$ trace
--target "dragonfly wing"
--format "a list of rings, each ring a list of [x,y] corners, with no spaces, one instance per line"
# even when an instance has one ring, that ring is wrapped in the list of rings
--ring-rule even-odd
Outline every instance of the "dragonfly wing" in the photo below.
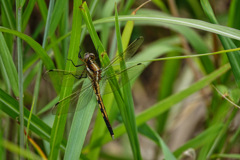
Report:
[[[68,71],[55,69],[46,71],[44,74],[43,78],[48,81],[60,86],[62,86],[71,87],[72,85],[73,84],[65,83],[65,81],[68,81],[72,79],[77,80],[81,79],[82,78],[86,78],[87,76],[87,72],[86,68],[82,70],[72,71]]]
[[[76,111],[78,111],[84,108],[88,103],[91,99],[93,94],[94,94],[91,83],[88,83],[85,87],[80,89],[68,96],[61,100],[57,103],[55,105],[52,109],[52,114],[54,115],[59,114],[63,114],[72,113]],[[59,108],[62,108],[68,106],[69,104],[69,109],[66,111],[59,111],[58,113]],[[79,105],[81,106],[78,106]]]
[[[116,56],[107,66],[103,67],[104,68],[103,71],[108,69],[111,66],[115,64],[119,63],[119,61],[123,56],[123,59],[127,61],[128,59],[132,57],[141,45],[143,43],[144,39],[142,36],[140,37],[131,43],[124,52]]]
[[[112,79],[113,80],[116,78],[118,82],[120,88],[122,87],[130,81],[135,77],[139,75],[140,75],[141,71],[145,68],[145,65],[140,63],[139,64],[129,67],[123,70],[115,70],[115,73],[113,74],[104,76],[100,82],[100,86],[101,94],[108,94],[117,90],[119,89],[112,83]],[[128,76],[128,79],[123,81],[122,76],[124,74]]]

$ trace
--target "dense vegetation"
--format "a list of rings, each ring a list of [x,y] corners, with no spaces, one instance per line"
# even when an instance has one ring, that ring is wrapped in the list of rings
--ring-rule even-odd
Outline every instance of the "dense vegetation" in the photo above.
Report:
[[[78,0],[71,1],[37,0],[22,1],[0,0],[0,112],[0,159],[47,159],[51,160],[60,159],[93,159],[160,159],[164,158],[168,160],[189,158],[201,160],[206,159],[240,159],[239,135],[240,133],[238,109],[240,80],[240,54],[239,50],[240,30],[239,12],[240,2],[236,0],[223,0],[219,1],[197,0],[153,0],[143,5],[147,1],[137,0],[89,0],[85,2]],[[120,90],[115,77],[111,80],[116,89],[114,93],[102,95],[107,114],[115,135],[114,141],[110,136],[102,115],[97,106],[95,96],[82,98],[74,107],[87,106],[77,112],[68,114],[52,115],[51,108],[60,100],[70,95],[74,90],[79,89],[79,82],[84,88],[88,80],[74,82],[73,78],[64,81],[62,87],[48,82],[43,79],[44,73],[48,70],[60,69],[72,74],[79,72],[73,64],[81,64],[78,55],[80,49],[82,55],[86,52],[91,52],[95,54],[102,67],[107,66],[114,57],[125,50],[130,43],[142,36],[145,40],[135,55],[127,61],[119,61],[121,70],[140,63],[144,66],[129,83],[125,84],[134,72],[127,75],[121,74],[121,80],[125,85]],[[69,105],[58,108],[58,112],[67,112]],[[113,73],[117,66],[113,66],[107,74]]]

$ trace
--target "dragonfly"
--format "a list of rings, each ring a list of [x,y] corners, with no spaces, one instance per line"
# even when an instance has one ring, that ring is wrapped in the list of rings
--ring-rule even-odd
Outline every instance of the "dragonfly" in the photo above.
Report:
[[[44,75],[44,79],[55,84],[62,86],[68,87],[72,87],[72,84],[63,82],[73,79],[76,81],[88,79],[91,81],[84,85],[83,85],[76,91],[70,95],[62,99],[56,103],[52,109],[52,115],[61,114],[65,114],[74,112],[80,110],[86,106],[91,99],[94,94],[95,94],[97,102],[104,120],[112,139],[114,139],[114,133],[111,125],[109,121],[108,117],[101,95],[108,94],[117,91],[135,77],[141,73],[145,66],[141,63],[131,66],[125,69],[121,70],[119,63],[122,58],[126,61],[133,56],[143,42],[144,38],[140,37],[132,42],[123,53],[120,54],[111,60],[109,64],[100,68],[100,64],[97,64],[97,59],[94,53],[85,53],[83,59],[81,55],[81,50],[77,57],[84,63],[76,65],[70,58],[66,60],[71,61],[72,65],[76,67],[81,67],[75,71],[70,71],[55,69],[46,71]],[[59,108],[69,106],[69,110],[60,112]],[[124,74],[128,76],[127,80],[122,81],[122,75]],[[113,85],[112,80],[117,80],[119,87]],[[114,68],[114,73],[109,74],[108,70],[112,67]]]

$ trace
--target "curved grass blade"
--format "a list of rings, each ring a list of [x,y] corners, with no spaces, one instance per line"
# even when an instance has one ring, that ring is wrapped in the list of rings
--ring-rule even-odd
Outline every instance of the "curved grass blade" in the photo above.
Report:
[[[2,32],[9,33],[15,35],[19,37],[29,44],[35,51],[41,59],[48,70],[54,69],[55,67],[52,61],[46,52],[40,45],[39,43],[38,43],[29,36],[14,30],[9,29],[4,27],[0,27],[0,31]]]
[[[0,89],[0,101],[3,103],[0,105],[0,109],[4,112],[9,116],[15,120],[18,116],[19,118],[19,104],[16,99],[15,99]],[[31,119],[29,129],[38,135],[38,136],[47,141],[50,142],[51,128],[45,123],[33,114]],[[29,110],[24,107],[24,125],[27,126],[29,115],[30,115]],[[64,148],[65,148],[66,144],[66,140],[63,140],[61,143],[61,147]]]
[[[240,40],[240,32],[239,30],[224,26],[210,23],[198,20],[193,19],[181,18],[172,17],[159,15],[150,14],[146,14],[144,15],[127,15],[119,16],[119,21],[139,21],[152,22],[150,21],[165,23],[178,25],[190,27],[198,29],[203,30],[221,35],[238,40]],[[93,24],[100,24],[110,22],[114,22],[114,17],[106,17],[108,18],[104,18],[94,21]]]

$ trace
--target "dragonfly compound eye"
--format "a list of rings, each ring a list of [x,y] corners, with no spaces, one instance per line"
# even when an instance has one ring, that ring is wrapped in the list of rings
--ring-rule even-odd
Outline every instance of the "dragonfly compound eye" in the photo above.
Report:
[[[84,59],[88,59],[90,55],[89,53],[85,53],[84,55]]]

